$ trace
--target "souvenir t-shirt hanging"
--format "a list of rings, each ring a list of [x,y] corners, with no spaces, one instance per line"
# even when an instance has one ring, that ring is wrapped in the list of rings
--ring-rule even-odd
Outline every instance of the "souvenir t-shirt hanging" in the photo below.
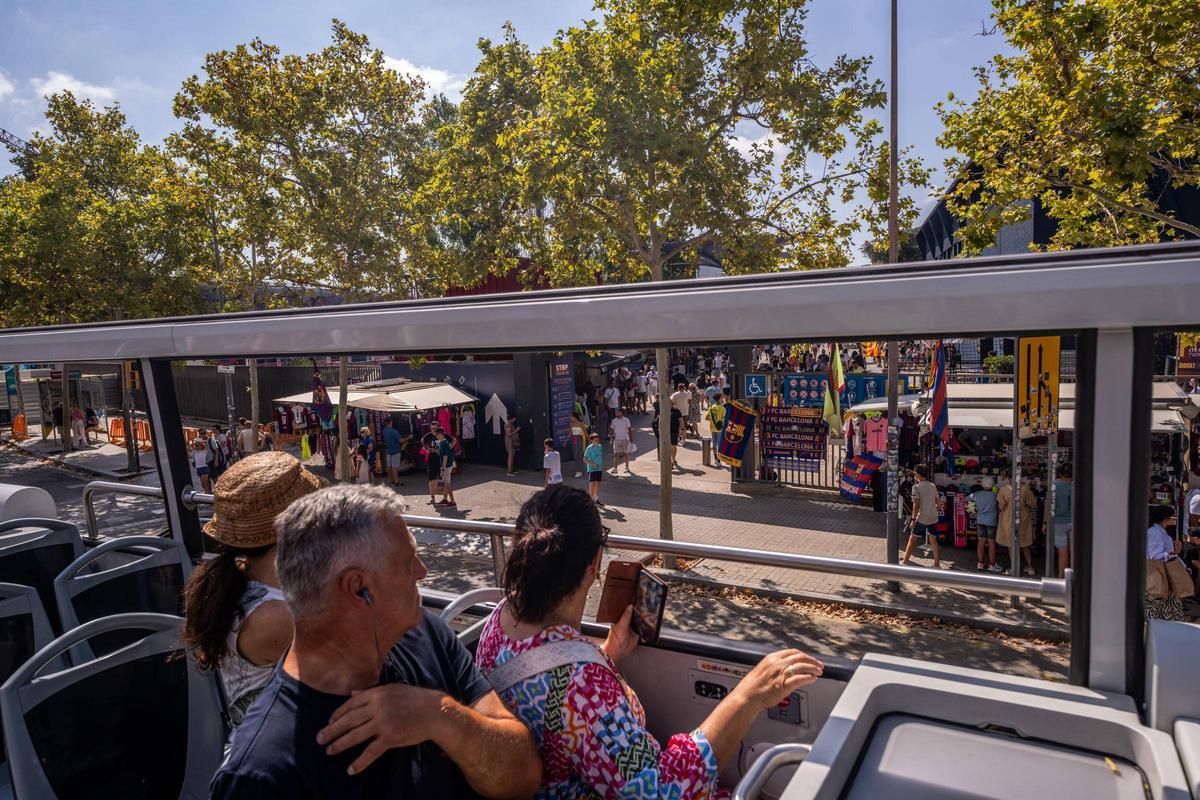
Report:
[[[474,440],[475,436],[475,424],[476,420],[474,410],[468,405],[463,412],[461,420],[461,431],[462,439],[467,441]]]
[[[448,432],[453,432],[451,411],[449,407],[444,406],[437,411],[437,418],[439,426],[444,430]]]
[[[865,450],[873,452],[887,452],[887,421],[880,416],[874,419],[869,418],[864,421],[863,426],[865,438]]]
[[[306,412],[306,408],[298,404],[293,404],[290,409],[293,425],[297,429],[307,427]]]
[[[282,406],[276,406],[273,412],[273,420],[276,426],[276,430],[281,434],[292,434],[292,417],[290,411],[286,408]]]

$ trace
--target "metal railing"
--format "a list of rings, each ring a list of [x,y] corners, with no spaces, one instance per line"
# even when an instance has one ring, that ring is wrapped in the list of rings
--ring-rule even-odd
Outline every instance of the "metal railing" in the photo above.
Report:
[[[84,512],[87,537],[97,541],[100,537],[93,500],[97,494],[130,495],[162,498],[162,490],[158,487],[103,481],[94,481],[85,485],[82,498]]]
[[[618,535],[609,535],[608,542],[610,546],[630,551],[737,562],[870,579],[916,583],[1012,597],[1032,598],[1049,605],[1069,607],[1072,571],[1068,570],[1066,579],[1041,578],[1033,579],[967,572],[961,572],[865,561]],[[504,539],[517,536],[515,525],[507,523],[452,519],[407,514],[402,517],[410,527],[484,535],[490,538],[494,581],[499,585],[505,564]],[[94,482],[85,487],[84,502],[90,536],[94,536],[95,516],[91,504],[91,496],[99,491],[161,497],[161,489],[114,483]],[[182,493],[181,499],[185,506],[212,505],[213,495],[189,489]]]
[[[609,546],[636,552],[658,553],[689,558],[703,558],[834,574],[852,577],[918,583],[992,594],[1036,599],[1046,604],[1067,607],[1069,602],[1071,573],[1064,579],[1030,579],[969,572],[960,572],[836,558],[618,535],[609,535]],[[502,560],[496,557],[496,542],[516,535],[515,526],[507,523],[469,521],[404,514],[405,523],[413,527],[490,535],[493,542],[493,564],[497,565],[496,580],[502,573]]]
[[[771,747],[756,760],[736,787],[733,796],[733,800],[757,800],[766,784],[778,769],[801,764],[811,751],[812,746],[804,743],[784,743]]]

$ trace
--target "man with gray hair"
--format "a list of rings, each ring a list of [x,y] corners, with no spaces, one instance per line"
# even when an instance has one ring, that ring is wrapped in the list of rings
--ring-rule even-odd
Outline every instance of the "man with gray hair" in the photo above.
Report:
[[[507,709],[474,664],[473,657],[443,621],[423,609],[417,584],[427,573],[403,520],[404,500],[386,487],[336,485],[298,499],[276,518],[276,568],[281,588],[294,619],[294,641],[231,740],[230,753],[212,781],[213,798],[506,797],[534,795],[540,784],[541,766],[532,735]]]

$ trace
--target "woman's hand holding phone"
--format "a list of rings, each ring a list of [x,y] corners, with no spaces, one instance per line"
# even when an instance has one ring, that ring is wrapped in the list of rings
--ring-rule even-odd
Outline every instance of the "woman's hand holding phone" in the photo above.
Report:
[[[629,654],[637,647],[639,640],[637,633],[632,630],[631,623],[634,606],[630,605],[625,608],[619,620],[611,625],[605,641],[601,649],[609,659],[616,663]]]

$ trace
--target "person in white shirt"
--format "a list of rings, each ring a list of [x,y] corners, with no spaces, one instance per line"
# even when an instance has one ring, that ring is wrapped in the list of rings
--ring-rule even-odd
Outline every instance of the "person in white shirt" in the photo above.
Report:
[[[237,440],[239,452],[243,456],[256,452],[258,439],[254,429],[254,424],[247,420],[238,434]]]
[[[719,371],[723,368],[724,364],[724,357],[722,353],[718,352],[714,355],[713,364],[715,370]]]
[[[934,554],[933,568],[940,569],[940,549],[935,528],[938,520],[937,505],[937,488],[929,479],[929,470],[923,465],[918,465],[915,470],[918,480],[912,491],[913,507],[911,522],[912,528],[901,561],[901,565],[909,565],[912,552],[919,541],[928,535]]]
[[[544,455],[543,459],[544,473],[544,488],[556,484],[561,484],[563,480],[560,454],[554,449],[554,442],[552,438],[548,438],[544,440]]]
[[[1146,557],[1148,562],[1158,561],[1168,562],[1177,557],[1182,549],[1182,543],[1175,540],[1167,530],[1176,523],[1176,513],[1174,507],[1163,505],[1155,505],[1150,510],[1149,517],[1151,524],[1147,531],[1146,540]],[[1184,615],[1181,597],[1172,590],[1169,581],[1165,596],[1155,596],[1147,586],[1145,597],[1145,614],[1148,619],[1183,620]]]
[[[611,417],[614,410],[620,407],[620,391],[616,386],[614,382],[610,381],[608,388],[606,389],[604,397]]]
[[[631,440],[631,422],[629,418],[624,416],[620,409],[614,411],[614,417],[610,425],[610,430],[613,438],[614,456],[614,461],[611,473],[616,476],[620,462],[624,460],[627,474],[632,474],[629,460]]]
[[[640,372],[635,376],[636,409],[640,413],[646,413],[647,404],[646,406],[648,384],[647,379],[644,373]]]
[[[674,409],[678,411],[682,419],[686,420],[688,416],[689,406],[691,399],[691,395],[686,386],[680,383],[676,385],[676,390],[670,397],[670,401]],[[686,439],[686,427],[680,425],[680,444]]]

